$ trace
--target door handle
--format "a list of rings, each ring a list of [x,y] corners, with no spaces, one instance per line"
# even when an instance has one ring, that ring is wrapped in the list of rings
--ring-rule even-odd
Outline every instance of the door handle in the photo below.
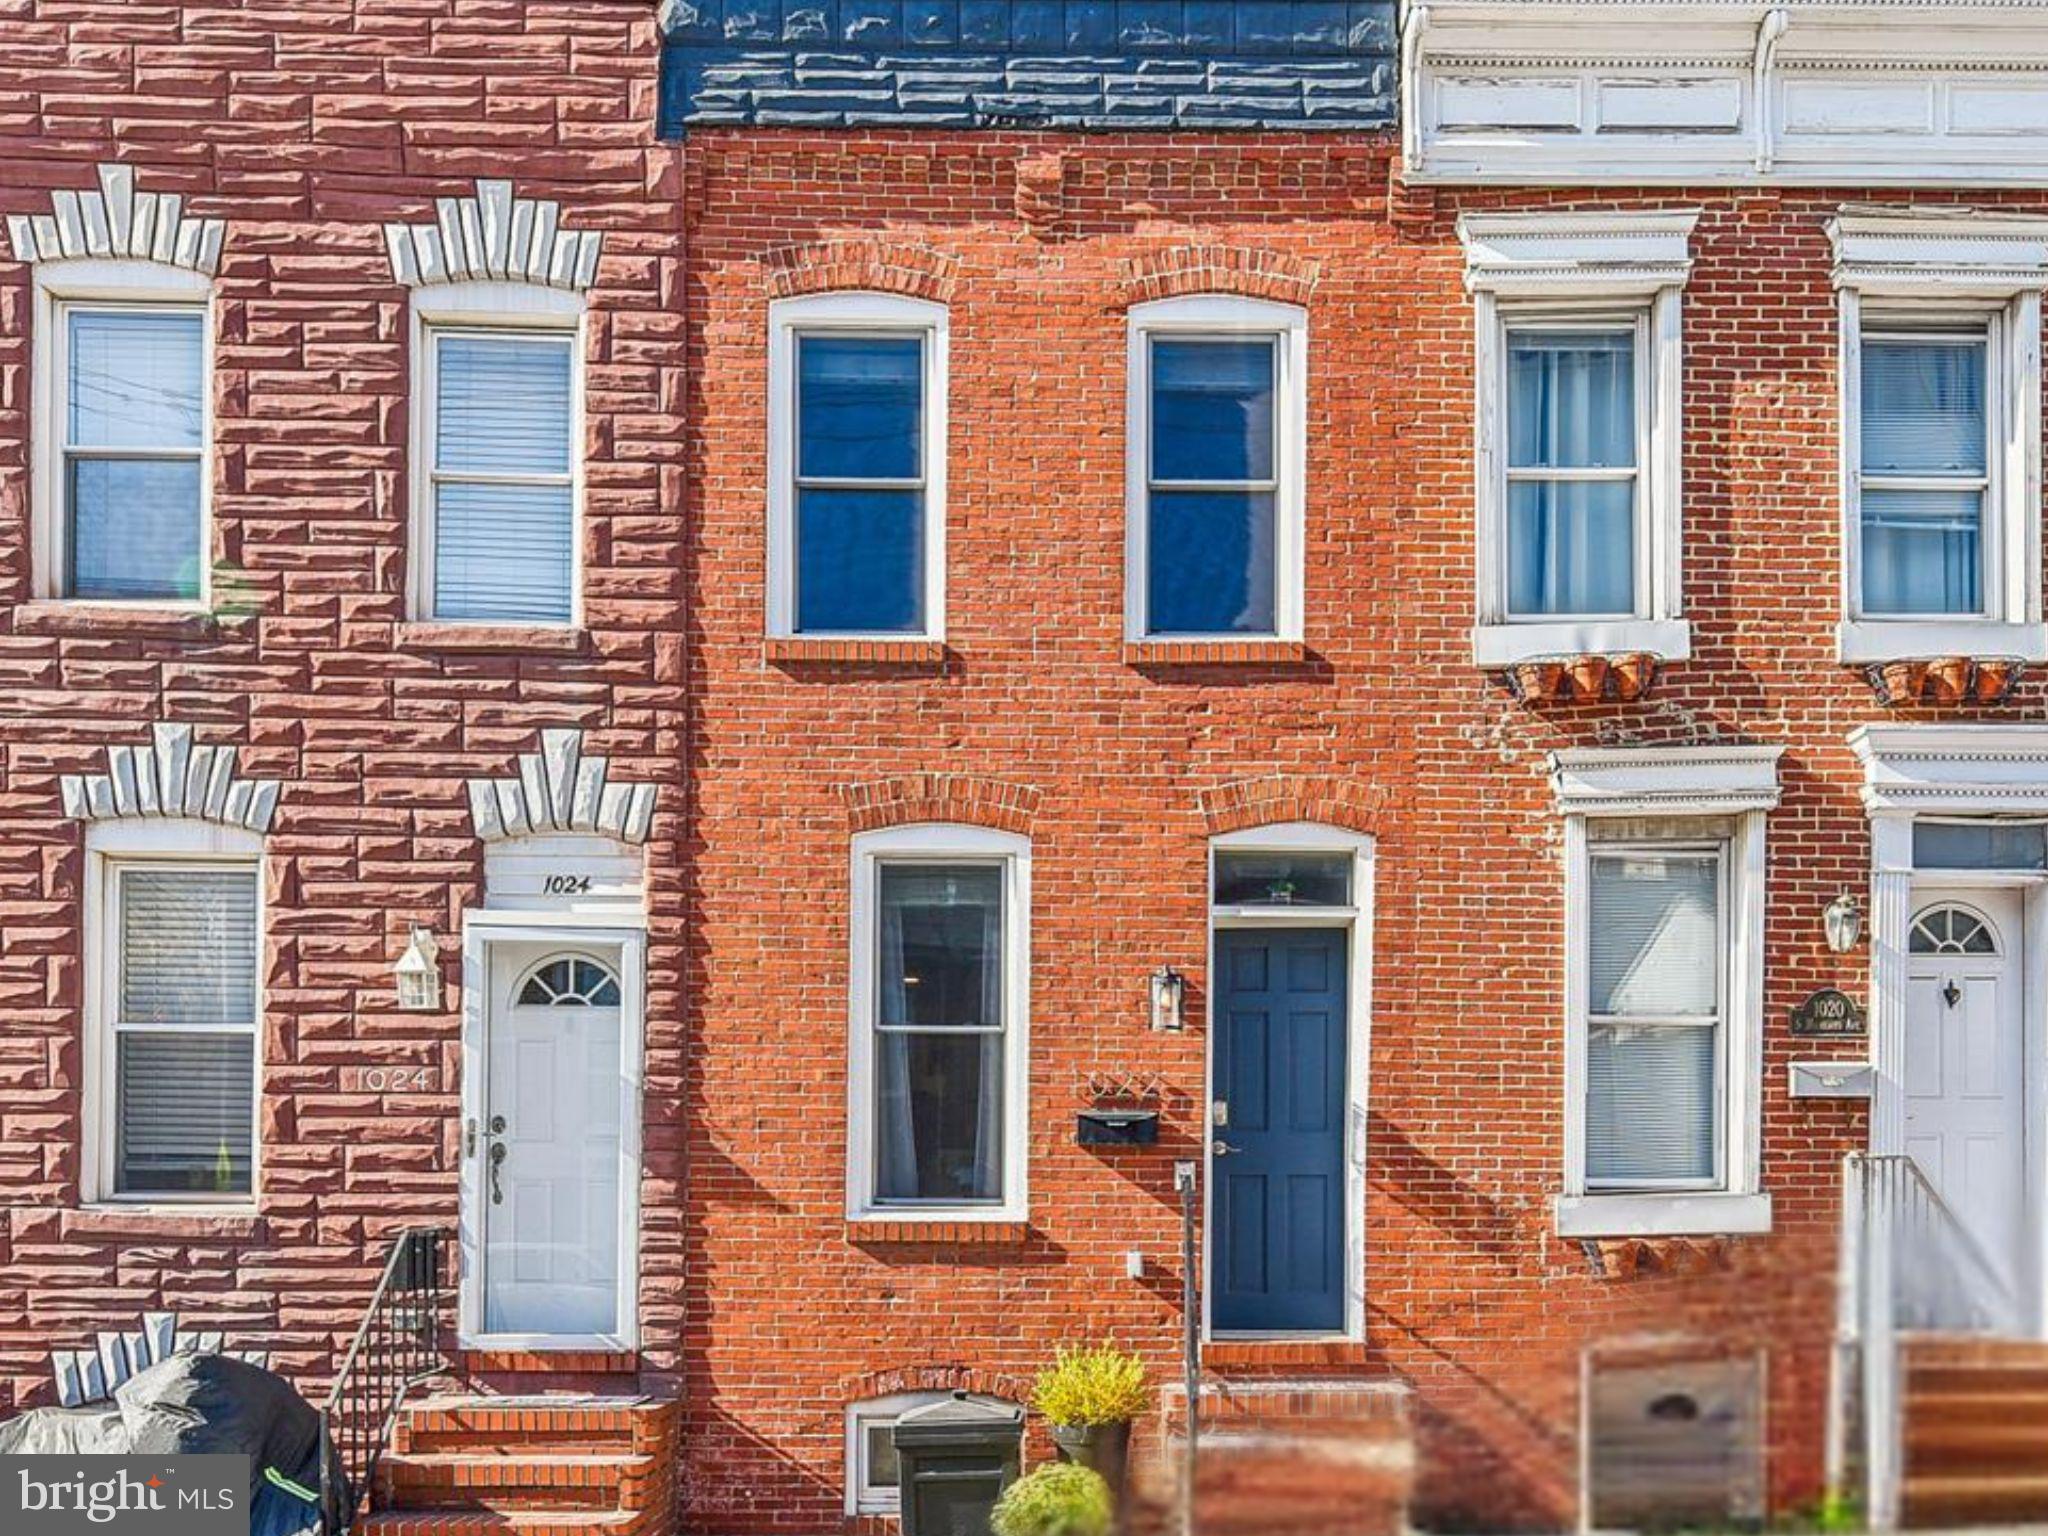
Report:
[[[503,1196],[500,1181],[500,1170],[509,1150],[503,1142],[494,1140],[489,1150],[489,1175],[491,1204],[502,1204]]]
[[[1210,1151],[1213,1157],[1221,1157],[1238,1154],[1242,1150],[1220,1138],[1211,1140]]]

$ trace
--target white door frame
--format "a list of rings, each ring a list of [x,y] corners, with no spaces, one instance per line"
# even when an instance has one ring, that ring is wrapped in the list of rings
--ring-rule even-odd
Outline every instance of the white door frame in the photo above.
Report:
[[[462,954],[463,994],[460,1217],[461,1280],[458,1310],[458,1343],[465,1349],[548,1351],[630,1351],[639,1348],[639,1262],[644,1072],[646,928],[620,925],[615,915],[478,911],[464,914]],[[483,1124],[487,1107],[491,948],[510,943],[549,945],[568,950],[617,948],[620,987],[619,1258],[618,1330],[604,1334],[486,1333],[483,1329],[483,1249],[480,1217],[484,1198],[482,1137],[469,1128]]]
[[[1252,828],[1211,837],[1207,862],[1208,970],[1202,1153],[1201,1331],[1203,1340],[1268,1338],[1291,1342],[1337,1341],[1358,1343],[1365,1338],[1365,1218],[1374,890],[1374,838],[1322,823],[1289,822]],[[1341,928],[1347,932],[1347,987],[1345,1156],[1345,1324],[1341,1333],[1215,1334],[1212,1325],[1213,1154],[1217,1020],[1218,932],[1230,929],[1318,928]],[[1216,852],[1347,852],[1353,859],[1351,907],[1219,907],[1213,903]]]

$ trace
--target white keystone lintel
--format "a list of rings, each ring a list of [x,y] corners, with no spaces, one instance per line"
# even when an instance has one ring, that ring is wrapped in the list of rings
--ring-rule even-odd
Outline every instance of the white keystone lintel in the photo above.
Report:
[[[64,815],[88,821],[162,817],[197,819],[267,833],[279,799],[280,782],[238,778],[236,748],[195,743],[191,724],[156,723],[151,746],[109,746],[109,770],[102,774],[67,774],[60,780]]]
[[[1835,256],[1834,278],[1836,286],[1909,295],[1929,291],[1982,290],[1994,296],[2048,286],[2048,219],[1966,208],[1929,209],[1854,207],[1845,207],[1827,225]]]
[[[1468,290],[1517,296],[1586,291],[1609,294],[1682,286],[1690,271],[1689,237],[1699,214],[1697,209],[1662,212],[1466,214],[1460,217],[1458,231],[1466,253]]]
[[[607,758],[583,755],[580,728],[544,730],[540,751],[520,755],[513,778],[468,780],[472,818],[478,837],[487,842],[553,832],[601,833],[637,845],[649,836],[657,791],[656,784],[609,784]]]
[[[515,198],[511,180],[479,179],[475,196],[437,198],[435,222],[423,224],[387,223],[384,228],[394,279],[410,287],[474,281],[522,282],[578,291],[587,290],[595,280],[602,244],[602,233],[569,231],[560,226],[561,207],[557,201]]]
[[[1570,748],[1551,754],[1551,775],[1559,812],[1568,815],[1631,816],[1714,815],[1774,809],[1781,798],[1776,768],[1784,747],[1772,746],[1668,746],[1625,748]]]
[[[136,192],[133,166],[103,163],[97,168],[99,191],[53,190],[51,214],[9,215],[6,221],[10,245],[15,259],[29,263],[89,258],[150,260],[210,275],[217,272],[224,239],[224,219],[184,217],[179,194]]]

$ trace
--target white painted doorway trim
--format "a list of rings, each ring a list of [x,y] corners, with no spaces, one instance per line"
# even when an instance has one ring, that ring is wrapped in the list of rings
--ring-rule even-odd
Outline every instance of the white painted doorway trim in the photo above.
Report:
[[[1317,823],[1291,821],[1217,835],[1210,840],[1206,876],[1208,883],[1207,998],[1201,1174],[1202,1214],[1202,1340],[1269,1338],[1286,1342],[1363,1341],[1366,1330],[1365,1275],[1367,1169],[1375,848],[1372,836]],[[1216,1048],[1217,933],[1230,929],[1281,928],[1340,927],[1348,932],[1346,1061],[1345,1326],[1340,1335],[1286,1332],[1271,1334],[1215,1333],[1212,1327],[1211,1245],[1215,1228],[1212,1198]],[[1216,852],[1348,852],[1352,858],[1352,904],[1348,907],[1217,907],[1214,903]]]
[[[639,1263],[644,1075],[646,934],[644,928],[574,913],[497,913],[486,910],[467,913],[463,924],[463,1046],[460,1139],[460,1222],[461,1280],[458,1307],[458,1341],[461,1348],[524,1351],[636,1350],[639,1345]],[[482,1212],[484,1195],[480,1129],[487,1107],[491,946],[506,943],[557,945],[566,950],[617,950],[620,988],[619,1289],[616,1332],[602,1334],[515,1334],[483,1332]]]

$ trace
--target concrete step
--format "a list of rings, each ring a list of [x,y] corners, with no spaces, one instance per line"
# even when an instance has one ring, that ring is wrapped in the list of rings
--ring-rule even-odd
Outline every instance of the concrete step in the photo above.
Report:
[[[516,1455],[538,1452],[649,1452],[659,1443],[671,1405],[636,1398],[570,1395],[520,1398],[439,1396],[409,1404],[396,1427],[393,1448],[401,1453],[462,1453]]]
[[[2028,1473],[1940,1475],[1910,1475],[1903,1485],[1903,1518],[1906,1525],[1916,1528],[1993,1524],[2020,1525],[2048,1521],[2048,1472],[2036,1471]]]
[[[386,1454],[379,1465],[380,1507],[397,1510],[548,1510],[594,1514],[627,1512],[642,1506],[658,1459],[652,1455],[593,1452],[560,1453],[523,1451],[512,1455],[469,1452],[407,1452]]]

